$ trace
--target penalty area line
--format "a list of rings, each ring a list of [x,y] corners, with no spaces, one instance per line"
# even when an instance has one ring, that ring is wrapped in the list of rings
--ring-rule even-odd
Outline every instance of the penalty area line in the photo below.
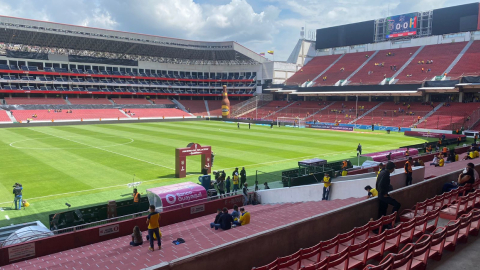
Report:
[[[119,153],[113,151],[90,145],[80,142],[70,139],[65,138],[60,136],[50,134],[40,131],[30,128],[29,129],[31,130],[48,135],[54,137],[73,142],[79,144],[89,147],[93,148],[107,152],[125,157],[139,161],[153,165],[161,167],[172,170],[176,170],[173,168],[158,164],[148,161],[137,158],[123,154]]]

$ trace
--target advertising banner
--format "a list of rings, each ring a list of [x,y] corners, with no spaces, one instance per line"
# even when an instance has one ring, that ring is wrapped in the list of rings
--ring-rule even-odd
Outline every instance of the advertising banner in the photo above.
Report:
[[[311,127],[309,128],[324,129],[334,130],[349,131],[353,131],[354,128],[353,127],[345,126],[336,126],[332,125],[316,124],[312,124],[307,126]]]

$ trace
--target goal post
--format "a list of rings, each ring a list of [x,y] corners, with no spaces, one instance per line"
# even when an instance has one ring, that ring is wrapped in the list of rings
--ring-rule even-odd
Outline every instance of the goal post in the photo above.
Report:
[[[277,127],[284,126],[294,127],[299,128],[305,128],[305,120],[297,117],[277,117]]]

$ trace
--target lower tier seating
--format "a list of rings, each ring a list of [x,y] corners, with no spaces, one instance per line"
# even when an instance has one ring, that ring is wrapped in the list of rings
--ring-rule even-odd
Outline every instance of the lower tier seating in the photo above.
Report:
[[[134,108],[130,109],[125,109],[127,110],[127,114],[134,118],[147,118],[152,117],[150,118],[173,117],[187,117],[191,116],[191,115],[179,109],[170,108],[160,109],[143,109]]]
[[[114,119],[121,118],[129,118],[117,109],[73,109],[71,114],[66,112],[70,110],[63,110],[60,112],[54,112],[54,110],[12,110],[13,115],[17,121],[27,121],[28,118],[31,121],[40,121],[63,120],[78,120],[85,119],[83,120],[96,119],[105,119],[110,118]]]
[[[0,122],[4,122],[11,123],[12,121],[7,114],[7,112],[3,110],[0,110]]]

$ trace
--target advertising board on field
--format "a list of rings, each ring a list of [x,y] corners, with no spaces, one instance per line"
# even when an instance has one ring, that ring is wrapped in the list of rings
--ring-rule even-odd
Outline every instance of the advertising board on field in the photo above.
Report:
[[[307,127],[319,129],[339,130],[342,131],[352,131],[354,130],[353,126],[336,126],[332,125],[316,124],[309,124],[311,125],[307,125]]]

